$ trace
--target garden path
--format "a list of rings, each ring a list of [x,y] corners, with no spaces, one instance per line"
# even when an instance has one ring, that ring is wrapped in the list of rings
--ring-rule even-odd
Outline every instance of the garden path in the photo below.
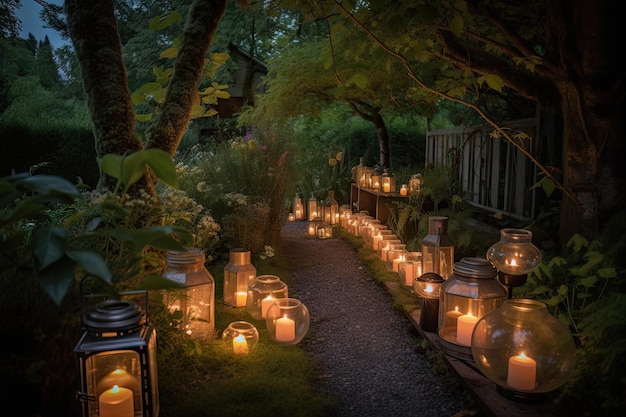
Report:
[[[338,417],[445,417],[476,416],[478,412],[473,409],[468,395],[462,395],[464,390],[452,388],[453,382],[443,374],[435,372],[433,366],[419,350],[422,339],[408,318],[393,306],[393,300],[386,289],[371,279],[359,263],[357,254],[346,242],[339,238],[324,239],[308,236],[306,222],[288,222],[282,229],[281,253],[295,265],[289,287],[289,296],[299,299],[308,308],[311,318],[310,332],[300,344],[303,350],[312,356],[323,369],[325,377],[320,383],[321,389],[340,401]]]

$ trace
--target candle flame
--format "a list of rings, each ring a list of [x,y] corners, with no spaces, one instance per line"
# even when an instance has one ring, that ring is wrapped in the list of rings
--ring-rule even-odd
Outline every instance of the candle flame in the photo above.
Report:
[[[432,293],[434,290],[433,286],[431,284],[427,284],[425,290],[425,292],[430,293]]]
[[[524,359],[528,358],[527,357],[524,352],[521,352],[519,356],[519,358]]]
[[[118,393],[120,390],[118,385],[114,385],[111,389],[111,392],[114,393]]]

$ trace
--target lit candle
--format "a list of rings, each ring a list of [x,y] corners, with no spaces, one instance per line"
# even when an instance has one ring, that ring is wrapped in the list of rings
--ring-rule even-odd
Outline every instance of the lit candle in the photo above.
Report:
[[[295,219],[295,217],[293,213],[289,213],[288,218],[289,221],[294,221]]]
[[[413,262],[404,262],[404,277],[405,285],[412,286],[413,284],[414,264]]]
[[[131,390],[114,384],[112,388],[105,391],[99,396],[99,417],[134,417],[134,409],[133,394]]]
[[[455,306],[455,309],[450,311],[446,312],[446,319],[445,326],[449,326],[456,327],[457,325],[457,318],[463,314],[458,310],[458,306]]]
[[[471,341],[472,333],[477,322],[478,318],[474,316],[469,311],[468,314],[459,316],[457,322],[457,341],[461,344],[467,346],[471,346]]]
[[[97,385],[97,393],[101,393],[115,385],[129,389],[135,394],[139,395],[141,391],[141,387],[137,378],[133,375],[127,372],[125,369],[117,368],[102,378]]]
[[[510,357],[508,364],[507,384],[514,389],[529,391],[535,389],[536,381],[536,361],[529,357],[527,357],[523,352],[519,355]]]
[[[374,250],[377,250],[378,248],[378,244],[382,239],[382,234],[379,232],[373,236],[372,242],[372,246]]]
[[[245,291],[239,291],[237,292],[236,293],[236,306],[238,307],[242,307],[246,306],[247,300],[247,292]]]
[[[276,320],[276,341],[287,342],[295,340],[295,321],[287,317],[283,317]]]
[[[233,350],[235,354],[240,354],[247,355],[249,351],[247,342],[244,335],[240,334],[233,338]]]
[[[308,229],[308,235],[311,236],[315,236],[315,228],[313,223],[310,223]]]
[[[388,182],[384,182],[383,185],[383,192],[389,193],[391,191],[391,187],[389,183]]]
[[[394,273],[399,271],[399,265],[400,263],[405,261],[405,257],[404,255],[400,255],[400,256],[394,259],[393,260],[393,264],[392,264]]]
[[[270,294],[262,300],[261,308],[262,318],[266,318],[266,315],[269,308],[277,299]]]
[[[400,195],[405,196],[407,195],[408,191],[406,185],[402,185],[401,189],[400,190]]]

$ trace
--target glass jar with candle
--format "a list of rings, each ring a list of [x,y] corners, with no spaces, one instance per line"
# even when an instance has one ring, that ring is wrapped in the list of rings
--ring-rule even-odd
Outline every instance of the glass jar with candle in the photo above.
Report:
[[[249,314],[254,318],[258,320],[265,319],[267,311],[276,300],[288,297],[288,286],[277,275],[258,275],[255,280],[248,288],[247,304],[246,307]]]
[[[507,298],[507,290],[497,281],[497,270],[486,258],[467,257],[454,264],[454,273],[442,284],[442,292],[440,301],[438,333],[441,339],[442,347],[450,354],[466,359],[472,359],[470,350],[472,333],[476,322],[485,315],[501,306]]]
[[[561,322],[549,313],[545,304],[539,301],[526,299],[509,299],[499,308],[485,315],[477,322],[473,333],[471,350],[476,366],[486,377],[496,384],[499,392],[509,398],[522,401],[536,401],[565,384],[573,371],[575,346],[571,333]]]
[[[385,193],[394,193],[396,192],[396,188],[395,179],[393,175],[389,169],[385,168],[381,178],[382,184],[382,192]]]
[[[215,337],[214,329],[215,323],[214,313],[215,309],[214,301],[215,297],[215,281],[205,265],[205,256],[200,248],[186,248],[186,251],[169,251],[167,255],[167,265],[163,273],[163,277],[180,285],[181,289],[172,289],[164,290],[164,302],[170,312],[182,312],[182,325],[186,333],[193,338],[202,339],[211,339]]]
[[[391,235],[390,239],[385,239],[379,243],[379,248],[378,255],[382,262],[386,265],[388,252],[392,249],[393,246],[402,244],[401,240],[398,239],[396,235]]]
[[[293,209],[294,217],[296,221],[300,221],[305,220],[305,204],[303,195],[299,192],[296,192],[293,203]]]
[[[379,246],[379,242],[383,240],[383,236],[394,236],[393,231],[389,229],[383,225],[378,225],[381,227],[376,227],[372,229],[370,233],[371,239],[370,246],[374,251],[378,252]]]
[[[268,333],[272,339],[279,343],[292,345],[300,342],[304,337],[308,331],[310,324],[310,318],[308,310],[302,302],[294,298],[285,298],[274,302],[267,312],[266,322]]]
[[[391,271],[398,272],[399,263],[405,260],[406,255],[408,252],[406,249],[406,245],[402,243],[393,245],[387,253],[386,268]]]
[[[417,173],[412,175],[409,181],[409,193],[412,194],[418,194],[421,192],[422,184],[422,175],[421,173]]]
[[[248,287],[253,284],[256,277],[256,269],[251,263],[251,251],[241,248],[233,248],[229,250],[229,261],[224,268],[223,293],[224,302],[233,307],[246,307]]]
[[[318,217],[318,208],[317,210],[318,203],[316,198],[313,192],[310,192],[310,197],[308,201],[308,207],[307,205],[308,211],[308,221],[312,221]]]
[[[259,340],[259,334],[257,328],[251,323],[244,321],[237,321],[229,324],[222,334],[222,340],[227,343],[227,348],[232,349],[233,353],[236,354],[246,355],[256,347]]]
[[[410,287],[413,291],[414,287],[414,280],[422,275],[422,253],[418,251],[412,251],[405,254],[405,260],[399,263],[398,270],[399,275],[400,279],[404,284],[405,286]]]

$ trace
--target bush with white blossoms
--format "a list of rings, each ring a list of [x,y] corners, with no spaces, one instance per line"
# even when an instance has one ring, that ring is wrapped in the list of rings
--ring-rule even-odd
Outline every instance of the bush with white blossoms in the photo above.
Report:
[[[273,247],[268,245],[266,245],[264,246],[264,250],[259,256],[261,260],[264,260],[273,257],[275,254]]]

